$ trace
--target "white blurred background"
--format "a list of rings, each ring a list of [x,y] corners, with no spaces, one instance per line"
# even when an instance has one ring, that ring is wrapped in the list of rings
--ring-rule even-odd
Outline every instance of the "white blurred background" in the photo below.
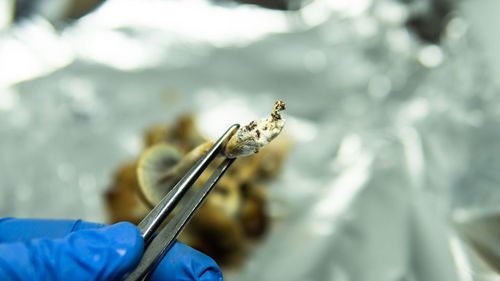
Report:
[[[287,101],[287,130],[296,142],[279,178],[271,185],[271,215],[279,221],[240,271],[225,275],[227,280],[304,280],[439,281],[500,280],[500,106],[498,94],[500,63],[498,31],[500,2],[492,0],[461,1],[443,0],[287,0],[238,2],[225,1],[109,0],[104,2],[59,0],[29,1],[0,0],[0,216],[59,218],[79,218],[106,223],[107,217],[102,194],[111,183],[113,170],[124,161],[136,158],[141,149],[141,134],[152,123],[172,121],[182,112],[196,112],[203,133],[216,138],[229,124],[248,121],[267,114],[275,99]]]

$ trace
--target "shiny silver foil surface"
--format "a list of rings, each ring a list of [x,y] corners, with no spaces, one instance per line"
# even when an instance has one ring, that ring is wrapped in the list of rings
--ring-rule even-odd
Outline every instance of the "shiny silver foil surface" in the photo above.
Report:
[[[383,281],[446,281],[499,280],[500,228],[500,107],[497,81],[468,20],[461,4],[448,17],[439,42],[429,43],[421,39],[405,24],[423,1],[355,0],[315,0],[296,11],[277,11],[254,6],[201,1],[109,0],[96,10],[64,28],[40,15],[18,23],[4,26],[0,36],[0,216],[84,219],[107,222],[103,196],[119,163],[136,158],[142,148],[142,132],[152,124],[172,122],[182,112],[195,112],[201,132],[214,139],[233,123],[243,123],[268,115],[276,98],[286,101],[286,131],[296,142],[278,179],[270,187],[270,212],[274,221],[270,233],[253,251],[243,269],[226,274],[226,280]]]

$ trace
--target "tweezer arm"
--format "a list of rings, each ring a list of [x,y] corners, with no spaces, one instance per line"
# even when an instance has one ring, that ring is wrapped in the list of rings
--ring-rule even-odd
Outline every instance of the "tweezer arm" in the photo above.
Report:
[[[239,127],[239,124],[233,124],[211,148],[189,171],[174,187],[153,209],[138,225],[138,227],[142,234],[146,246],[149,243],[153,234],[157,231],[160,226],[177,205],[187,191],[194,183],[202,173],[214,159],[223,148],[226,142]]]
[[[185,205],[181,209],[175,216],[159,233],[151,242],[144,252],[143,256],[136,269],[127,277],[126,281],[148,280],[150,276],[158,264],[171,247],[186,224],[191,218],[221,177],[234,161],[235,159],[226,158],[207,181]]]

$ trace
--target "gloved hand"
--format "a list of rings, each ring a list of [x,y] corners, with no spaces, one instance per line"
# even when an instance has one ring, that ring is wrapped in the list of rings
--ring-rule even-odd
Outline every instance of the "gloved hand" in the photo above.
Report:
[[[126,274],[132,271],[138,263],[142,255],[143,249],[143,242],[139,230],[134,225],[124,222],[109,226],[77,220],[50,220],[5,218],[0,220],[0,280],[122,280]],[[183,280],[222,281],[221,271],[213,260],[207,256],[177,241],[156,269],[150,280],[157,281]]]

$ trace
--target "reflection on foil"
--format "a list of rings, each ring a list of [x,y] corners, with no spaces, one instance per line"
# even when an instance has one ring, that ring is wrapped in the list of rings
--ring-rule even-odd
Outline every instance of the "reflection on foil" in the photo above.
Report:
[[[71,63],[74,57],[72,52],[67,45],[56,33],[50,23],[42,18],[36,18],[24,22],[19,26],[15,26],[6,33],[0,33],[0,89],[8,85],[34,77],[40,76],[65,66]]]
[[[459,256],[468,253],[468,257],[464,263],[465,268],[477,274],[477,280],[497,280],[500,273],[500,218],[498,214],[479,214],[472,215],[462,210],[456,210],[454,217],[454,222],[458,231],[458,235],[465,239],[461,242],[456,237],[454,240],[455,246],[452,250]]]
[[[0,215],[7,216],[61,217],[105,221],[102,194],[111,181],[113,168],[123,161],[134,160],[142,149],[140,136],[150,124],[169,122],[184,112],[192,112],[200,122],[201,133],[209,139],[218,136],[229,124],[245,122],[267,114],[268,105],[278,98],[287,101],[287,133],[297,141],[277,181],[269,185],[271,202],[268,210],[274,225],[266,240],[256,248],[241,271],[226,274],[227,280],[422,280],[497,280],[498,276],[494,218],[483,215],[498,213],[500,198],[498,190],[500,162],[498,88],[471,31],[475,27],[457,11],[443,18],[440,11],[427,15],[421,11],[447,1],[407,1],[373,0],[340,1],[316,0],[297,11],[266,10],[255,6],[201,1],[108,1],[93,12],[67,26],[56,28],[39,16],[4,29],[0,37],[0,169]],[[469,219],[456,221],[457,211]],[[417,2],[427,3],[423,9]]]
[[[340,146],[339,154],[334,164],[336,166],[346,166],[340,177],[336,178],[333,182],[327,184],[326,193],[321,195],[321,200],[317,202],[312,211],[310,226],[313,231],[317,231],[321,235],[331,235],[333,231],[333,227],[331,221],[336,219],[342,212],[346,210],[362,187],[364,186],[369,177],[369,168],[372,161],[371,157],[368,153],[359,151],[343,152],[354,148],[346,148],[346,146],[358,146],[359,139],[355,136],[347,136]],[[353,149],[357,150],[361,147],[356,147]],[[355,159],[354,163],[349,163]]]
[[[282,32],[287,30],[286,17],[283,12],[263,9],[252,6],[235,6],[228,8],[213,5],[209,2],[204,0],[193,0],[180,2],[155,0],[141,2],[130,0],[108,0],[106,4],[95,12],[81,19],[80,25],[84,27],[104,29],[118,29],[130,27],[139,28],[146,31],[152,29],[165,31],[170,33],[168,37],[174,36],[176,40],[201,41],[205,41],[218,46],[231,45],[237,43],[243,45],[256,40],[272,32]]]

